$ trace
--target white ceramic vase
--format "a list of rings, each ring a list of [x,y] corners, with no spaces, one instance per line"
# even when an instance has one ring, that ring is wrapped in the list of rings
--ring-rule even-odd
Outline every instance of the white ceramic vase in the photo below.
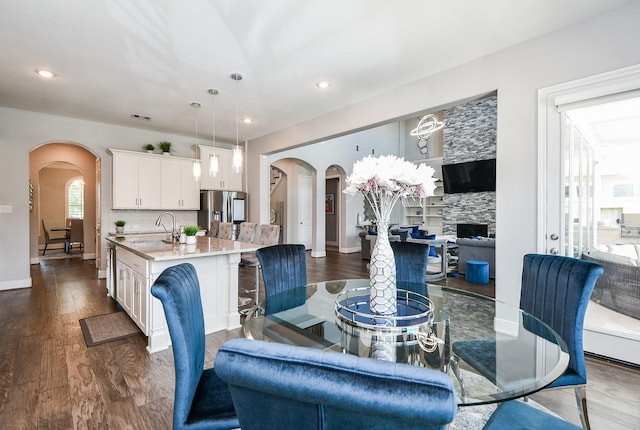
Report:
[[[371,252],[370,261],[370,312],[384,315],[396,314],[397,310],[396,268],[394,255],[388,237],[388,221],[377,222],[378,233],[376,241]]]
[[[196,236],[186,236],[186,244],[196,244],[197,241]]]

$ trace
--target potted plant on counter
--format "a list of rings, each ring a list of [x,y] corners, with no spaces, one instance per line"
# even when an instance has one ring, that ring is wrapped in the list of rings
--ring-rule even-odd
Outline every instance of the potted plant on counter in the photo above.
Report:
[[[124,233],[124,227],[126,223],[124,220],[117,220],[116,222],[115,220],[116,232],[117,234],[121,234]]]
[[[163,153],[163,155],[169,155],[171,151],[171,149],[172,143],[168,141],[161,141],[158,145],[159,149],[161,149]]]
[[[145,144],[144,147],[147,153],[153,153],[154,151],[154,146],[151,144]]]
[[[196,242],[196,233],[200,230],[200,226],[185,226],[184,228],[184,232],[186,236],[186,244],[195,244]]]

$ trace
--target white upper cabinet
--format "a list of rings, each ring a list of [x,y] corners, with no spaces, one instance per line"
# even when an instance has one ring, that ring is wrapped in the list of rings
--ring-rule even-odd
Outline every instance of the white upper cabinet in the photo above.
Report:
[[[232,150],[214,147],[200,146],[201,161],[202,167],[202,173],[200,185],[200,189],[211,190],[242,191],[242,173],[234,173],[232,167]],[[210,164],[210,155],[218,153],[219,161],[219,171],[215,178],[209,174]]]
[[[161,160],[162,166],[162,209],[199,210],[199,182],[194,179],[193,172],[193,160],[171,157],[166,157]]]
[[[161,209],[161,160],[159,156],[153,157],[131,152],[112,150],[113,157],[112,162],[112,209]]]
[[[119,150],[110,150],[113,156],[112,161],[112,209],[144,209],[199,210],[199,182],[194,179],[192,172],[192,159],[158,155]]]

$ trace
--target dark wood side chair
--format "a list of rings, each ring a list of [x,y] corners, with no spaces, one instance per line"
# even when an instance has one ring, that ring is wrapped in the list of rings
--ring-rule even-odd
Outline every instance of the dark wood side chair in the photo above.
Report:
[[[68,250],[68,238],[65,231],[65,237],[51,237],[50,232],[46,227],[44,219],[42,219],[42,227],[44,232],[45,238],[45,245],[42,256],[44,256],[46,252],[48,245],[52,244],[63,243],[65,252],[69,251]]]

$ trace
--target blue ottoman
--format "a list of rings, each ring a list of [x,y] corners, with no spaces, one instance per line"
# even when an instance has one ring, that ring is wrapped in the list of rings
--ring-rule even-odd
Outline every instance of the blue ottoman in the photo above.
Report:
[[[466,281],[475,284],[488,284],[489,280],[489,262],[482,260],[467,260],[466,265],[466,272],[465,277]]]

